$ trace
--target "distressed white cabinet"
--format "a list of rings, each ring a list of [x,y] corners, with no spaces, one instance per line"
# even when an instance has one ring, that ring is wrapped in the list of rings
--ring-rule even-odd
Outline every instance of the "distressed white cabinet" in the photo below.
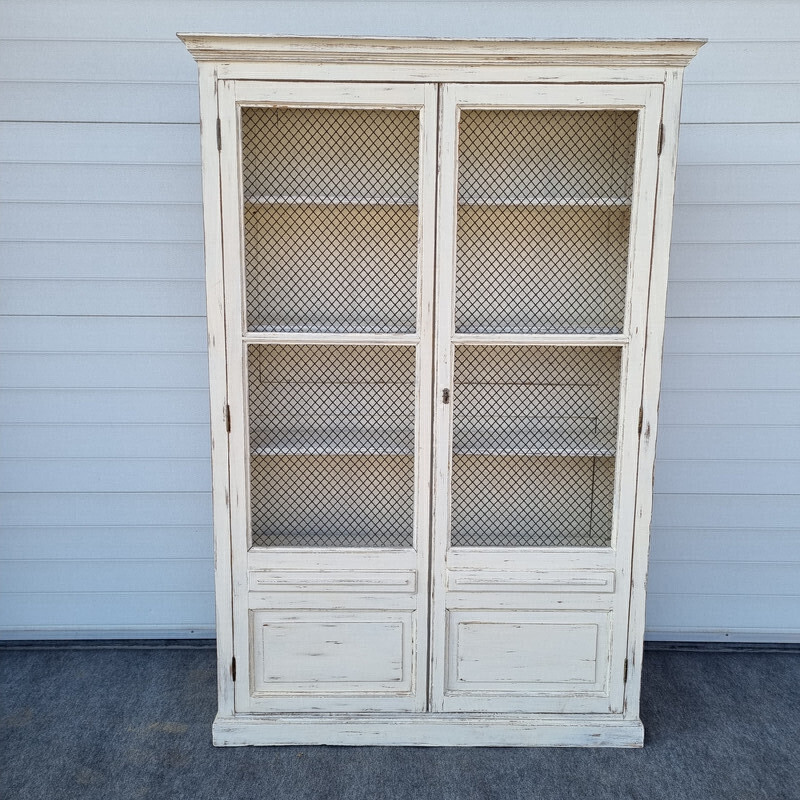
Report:
[[[200,64],[212,423],[220,710],[213,729],[216,744],[640,745],[644,737],[638,713],[648,533],[681,73],[700,42],[579,42],[323,39],[187,35],[181,37]]]

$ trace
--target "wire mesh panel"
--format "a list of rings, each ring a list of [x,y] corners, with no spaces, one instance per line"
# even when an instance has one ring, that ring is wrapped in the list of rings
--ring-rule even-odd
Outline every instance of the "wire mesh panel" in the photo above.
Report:
[[[242,109],[242,158],[247,326],[250,331],[413,332],[416,326],[416,309],[419,152],[419,112],[410,110],[247,107]]]
[[[620,110],[463,110],[460,117],[455,320],[456,332],[619,332],[623,329],[636,136],[637,112]]]
[[[546,546],[596,547],[609,545],[611,540],[616,444],[618,423],[621,350],[617,347],[545,347],[456,345],[455,350],[453,396],[453,443],[451,489],[451,546],[529,547]]]
[[[409,547],[413,545],[414,511],[415,381],[415,348],[406,346],[249,345],[248,352],[251,536],[252,546],[355,547]]]

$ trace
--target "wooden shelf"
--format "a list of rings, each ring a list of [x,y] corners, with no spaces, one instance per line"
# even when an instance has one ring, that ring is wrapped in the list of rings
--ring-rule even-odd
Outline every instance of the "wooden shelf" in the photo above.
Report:
[[[342,446],[338,447],[333,443],[328,446],[311,445],[305,446],[299,444],[273,445],[258,446],[250,450],[251,456],[381,456],[413,456],[413,449],[407,448]]]
[[[458,208],[486,207],[541,208],[554,207],[558,208],[575,207],[585,207],[590,208],[605,207],[614,208],[631,206],[631,199],[627,197],[605,197],[601,196],[577,199],[542,196],[520,200],[512,197],[506,198],[502,197],[496,198],[467,198],[459,199]]]
[[[298,325],[285,326],[269,325],[257,325],[249,324],[246,334],[288,334],[330,336],[340,336],[361,335],[366,337],[375,336],[391,337],[396,336],[413,336],[415,332],[415,327],[393,327],[387,326],[338,326],[334,327],[326,326]],[[416,340],[412,339],[409,343],[413,344]]]
[[[284,455],[342,455],[363,456],[367,455],[404,456],[412,456],[414,451],[414,433],[413,428],[409,429],[382,430],[356,429],[322,429],[287,431],[278,433],[274,432],[269,435],[256,433],[252,435],[250,453],[257,456]]]
[[[521,447],[497,448],[453,448],[453,456],[485,456],[492,457],[521,456],[541,457],[548,456],[559,457],[614,458],[616,449],[608,447],[591,447],[577,446],[572,448],[539,446],[529,447],[519,446]]]
[[[376,196],[372,197],[338,197],[334,198],[311,196],[285,195],[258,195],[244,197],[244,204],[252,206],[323,206],[391,206],[416,207],[418,203],[417,199],[399,196],[393,197]]]
[[[250,448],[250,457],[280,456],[414,456],[413,442],[406,445],[397,442],[403,437],[413,437],[413,432],[381,432],[371,435],[368,431],[349,430],[345,431],[309,431],[289,432],[284,435],[267,438],[255,436]],[[615,448],[607,442],[571,442],[565,438],[561,443],[553,444],[532,442],[528,444],[524,442],[507,446],[494,444],[490,441],[481,441],[477,437],[471,441],[455,442],[453,448],[453,456],[469,456],[508,457],[512,456],[610,458],[615,457]]]
[[[458,201],[458,208],[487,207],[537,208],[549,208],[584,207],[591,208],[604,207],[615,208],[631,206],[631,199],[627,197],[595,197],[575,199],[543,196],[522,200],[513,197],[485,198],[463,198]],[[252,195],[243,197],[245,205],[257,206],[393,206],[414,207],[418,205],[417,198],[376,196],[372,197],[331,197],[279,195]]]
[[[460,326],[456,333],[456,337],[511,335],[569,336],[596,336],[600,335],[619,336],[623,333],[623,328],[619,326],[561,326],[562,330],[552,331],[553,324],[545,324],[540,327],[534,326],[523,326],[499,325],[490,327],[480,326]],[[491,341],[486,344],[495,344]]]

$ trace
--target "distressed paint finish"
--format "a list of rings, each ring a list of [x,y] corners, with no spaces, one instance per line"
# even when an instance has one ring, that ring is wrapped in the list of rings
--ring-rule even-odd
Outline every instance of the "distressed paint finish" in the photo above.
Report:
[[[657,402],[666,271],[680,77],[699,42],[479,42],[181,36],[202,67],[219,70],[217,83],[205,85],[206,96],[218,92],[218,107],[203,129],[210,203],[222,212],[212,241],[210,272],[225,275],[224,309],[209,330],[224,340],[230,452],[219,470],[232,516],[216,529],[233,559],[229,575],[219,581],[218,609],[232,633],[219,652],[236,657],[236,677],[221,668],[221,707],[214,733],[217,745],[290,742],[474,744],[476,725],[490,724],[480,744],[642,744],[638,696],[650,491],[655,416],[643,402]],[[462,336],[459,345],[618,346],[621,356],[620,425],[610,546],[605,548],[448,548],[452,362],[457,139],[455,126],[460,106],[483,108],[623,108],[639,110],[624,329],[614,335]],[[238,107],[243,104],[312,107],[421,108],[418,335],[248,333],[244,311]],[[368,338],[374,345],[417,345],[416,466],[416,534],[414,550],[332,550],[279,548],[248,552],[247,402],[245,352],[250,343],[363,344]],[[664,168],[659,163],[662,118],[673,143]],[[366,74],[378,81],[388,65],[396,84],[358,83]],[[433,313],[433,242],[437,248],[437,311]],[[456,67],[463,82],[466,68],[471,84],[450,85]],[[297,724],[286,727],[279,715],[287,710]],[[429,499],[433,502],[432,529],[427,528]],[[539,712],[554,715],[543,725]]]
[[[396,715],[301,714],[277,715],[267,718],[217,716],[213,728],[213,741],[216,746],[277,745],[303,744],[310,745],[384,746],[530,747],[537,746],[560,747],[641,747],[645,738],[641,722],[596,714],[547,715],[527,714],[476,714],[462,713],[420,714],[409,713]]]

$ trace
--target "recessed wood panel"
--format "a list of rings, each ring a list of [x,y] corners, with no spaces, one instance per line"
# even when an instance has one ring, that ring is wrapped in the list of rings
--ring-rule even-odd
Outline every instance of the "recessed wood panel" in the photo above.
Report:
[[[505,571],[495,571],[485,568],[470,570],[447,570],[447,586],[450,591],[481,591],[504,592],[575,592],[608,593],[614,591],[615,575],[613,571],[586,570],[579,571],[527,570]]]
[[[351,569],[346,571],[290,570],[264,570],[249,573],[249,585],[251,591],[279,591],[304,593],[309,591],[354,592],[372,591],[377,592],[407,593],[416,591],[416,572],[412,570],[400,571],[372,571]]]
[[[410,692],[411,687],[411,654],[413,643],[412,612],[359,611],[337,612],[326,610],[294,612],[293,611],[252,611],[252,634],[254,665],[254,689],[257,694],[302,694],[306,695],[353,694],[397,694]]]
[[[448,692],[511,693],[598,692],[604,689],[609,633],[609,611],[587,612],[512,612],[504,611],[451,611],[448,616]]]

